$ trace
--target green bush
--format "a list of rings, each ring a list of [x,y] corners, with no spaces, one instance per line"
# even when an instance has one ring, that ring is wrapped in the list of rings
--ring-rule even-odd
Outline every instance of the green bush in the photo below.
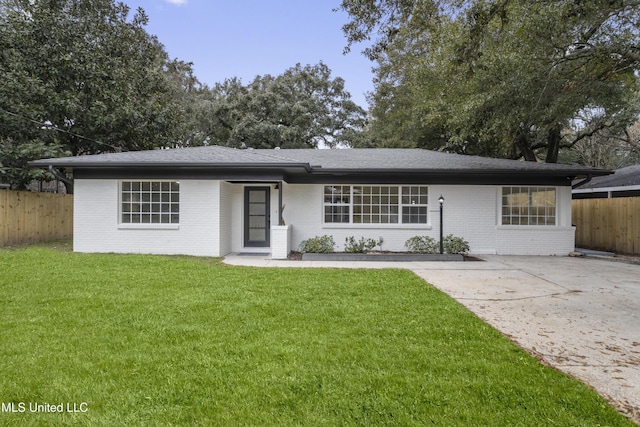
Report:
[[[414,236],[409,239],[405,242],[405,246],[409,251],[413,253],[428,254],[432,254],[439,253],[439,243],[434,239],[428,236]]]
[[[451,234],[444,237],[443,242],[444,252],[448,254],[465,254],[470,250],[469,243],[460,237],[456,237]]]
[[[316,236],[312,238],[302,241],[299,246],[299,252],[304,253],[330,253],[334,252],[335,244],[333,237],[328,235],[321,236]]]
[[[411,252],[425,254],[438,254],[440,251],[439,246],[439,242],[435,239],[428,236],[415,236],[405,241],[405,247]],[[469,243],[461,237],[456,237],[451,234],[443,238],[443,252],[447,254],[465,254],[470,250]]]
[[[359,241],[356,241],[354,236],[350,236],[345,239],[345,252],[350,253],[364,253],[371,250],[376,246],[380,245],[380,242],[374,239],[370,238],[366,239],[362,236]]]

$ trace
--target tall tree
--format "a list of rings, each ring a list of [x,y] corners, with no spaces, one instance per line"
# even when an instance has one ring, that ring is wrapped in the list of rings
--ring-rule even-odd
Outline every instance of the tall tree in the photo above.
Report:
[[[627,166],[640,163],[640,122],[636,122],[632,126],[622,129],[613,127],[591,134],[584,129],[574,130],[574,138],[579,134],[581,138],[570,149],[561,151],[560,157],[568,162],[608,169],[616,169]]]
[[[583,138],[582,133],[604,132],[613,127],[623,127],[637,119],[640,58],[640,2],[623,0],[544,0],[533,2],[521,0],[343,0],[341,6],[353,19],[343,28],[351,44],[376,37],[365,53],[378,62],[376,88],[373,98],[374,131],[382,143],[421,145],[461,152],[535,160],[541,157],[550,162],[556,162],[561,147],[571,146]],[[582,122],[578,133],[567,131],[588,111],[598,111],[589,123]],[[400,120],[408,131],[399,136],[391,131]]]
[[[208,102],[201,107],[209,117],[206,128],[210,143],[240,147],[269,148],[306,148],[348,146],[358,139],[365,123],[366,112],[352,101],[350,95],[345,89],[343,78],[331,78],[331,71],[324,63],[314,65],[296,66],[277,76],[265,75],[257,77],[246,86],[239,79],[229,79],[213,87],[208,96]]]
[[[75,155],[151,148],[166,144],[173,139],[182,115],[182,107],[174,101],[175,90],[167,76],[167,54],[157,39],[146,32],[147,17],[141,8],[129,18],[130,8],[124,4],[110,0],[0,0],[0,143],[5,157],[16,148],[32,144],[37,148],[39,144]],[[35,154],[38,150],[26,150]]]

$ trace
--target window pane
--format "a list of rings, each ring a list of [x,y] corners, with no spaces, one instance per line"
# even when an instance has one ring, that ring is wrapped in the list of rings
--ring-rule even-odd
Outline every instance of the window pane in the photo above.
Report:
[[[324,186],[323,192],[324,208],[324,221],[328,223],[334,223],[338,222],[347,223],[351,221],[357,224],[396,224],[400,222],[413,223],[427,223],[428,201],[428,186],[375,186],[357,185],[352,187],[348,186]],[[405,212],[401,211],[403,204],[419,208],[413,213],[409,210]],[[351,208],[353,209],[350,217]]]
[[[402,189],[402,222],[410,224],[428,224],[428,186],[403,186]]]
[[[179,182],[152,181],[130,181],[121,183],[121,223],[160,223],[179,222]]]
[[[502,190],[502,225],[555,225],[556,221],[556,189],[552,187],[504,187]]]

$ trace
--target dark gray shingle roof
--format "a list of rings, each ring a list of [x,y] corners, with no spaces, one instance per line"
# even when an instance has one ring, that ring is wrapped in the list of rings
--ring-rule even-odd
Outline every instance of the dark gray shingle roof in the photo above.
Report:
[[[599,188],[604,188],[619,187],[640,185],[640,165],[633,165],[627,167],[615,170],[615,174],[607,176],[596,177],[589,182],[579,187],[580,189]]]
[[[529,162],[452,154],[420,149],[355,149],[333,150],[293,149],[236,149],[218,146],[116,153],[40,160],[31,162],[31,166],[44,167],[51,165],[57,167],[80,168],[127,167],[222,167],[247,166],[272,168],[309,166],[317,172],[334,170],[351,171],[420,171],[467,172],[523,172],[561,174],[579,176],[588,174],[605,175],[608,171],[580,166]]]

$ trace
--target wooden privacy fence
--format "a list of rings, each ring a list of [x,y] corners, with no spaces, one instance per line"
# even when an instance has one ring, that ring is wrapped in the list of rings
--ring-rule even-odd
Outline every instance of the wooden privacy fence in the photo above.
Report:
[[[73,203],[73,195],[0,190],[0,246],[25,243],[32,243],[72,237]]]
[[[640,254],[640,197],[628,197],[626,198],[594,199],[572,200],[572,221],[576,226],[576,247],[630,254]]]

